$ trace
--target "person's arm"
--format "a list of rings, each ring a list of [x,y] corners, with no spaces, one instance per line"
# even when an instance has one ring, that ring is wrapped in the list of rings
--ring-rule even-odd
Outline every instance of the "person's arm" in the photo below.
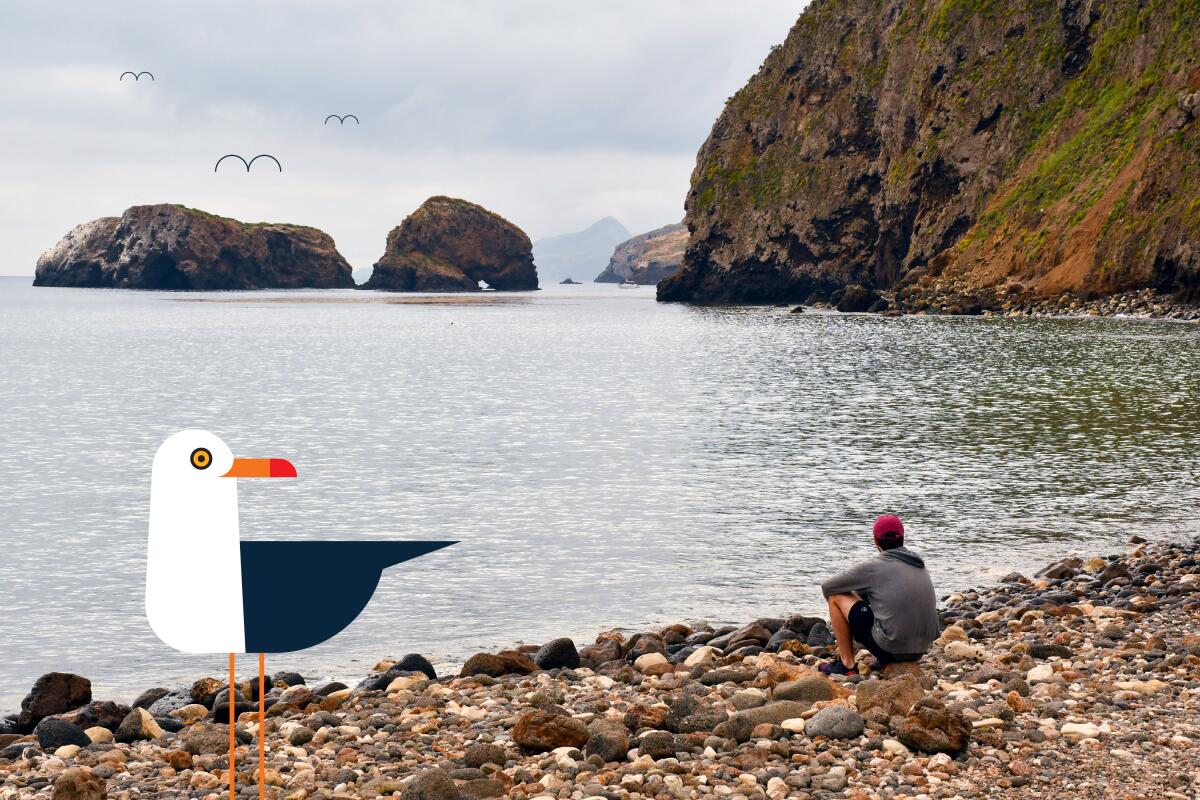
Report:
[[[870,588],[870,578],[872,571],[872,565],[869,560],[855,565],[849,569],[828,579],[821,584],[822,593],[826,599],[835,594],[847,594],[853,592],[861,593]]]

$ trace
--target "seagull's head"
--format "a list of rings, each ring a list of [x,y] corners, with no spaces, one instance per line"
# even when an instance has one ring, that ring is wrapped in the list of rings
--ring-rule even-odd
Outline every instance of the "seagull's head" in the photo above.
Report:
[[[199,486],[200,482],[215,481],[225,478],[294,478],[297,474],[294,466],[288,460],[279,458],[235,458],[230,448],[216,435],[204,430],[190,429],[176,433],[165,440],[156,453],[153,466],[153,475],[175,484]]]

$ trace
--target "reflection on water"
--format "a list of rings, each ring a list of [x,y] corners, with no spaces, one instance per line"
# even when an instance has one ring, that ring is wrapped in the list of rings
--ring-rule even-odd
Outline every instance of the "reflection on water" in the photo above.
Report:
[[[271,658],[275,666],[355,678],[383,655],[419,651],[448,664],[474,649],[679,619],[737,620],[822,607],[816,581],[869,549],[869,523],[881,510],[898,511],[946,591],[1072,552],[1110,551],[1130,535],[1177,535],[1194,518],[1200,494],[1200,326],[1115,320],[1025,321],[786,314],[786,308],[696,309],[654,304],[652,290],[618,291],[614,286],[555,287],[512,303],[359,303],[355,292],[264,293],[194,296],[28,288],[23,281],[0,280],[0,316],[3,545],[0,578],[0,708],[13,707],[39,673],[58,668],[87,674],[102,697],[222,671],[222,657],[184,657],[161,646],[143,622],[142,588],[150,459],[159,442],[175,429],[200,425],[220,434],[240,455],[289,457],[300,469],[299,481],[241,483],[244,538],[455,537],[462,544],[387,572],[372,604],[349,630],[309,653]],[[294,576],[290,608],[300,617],[326,600],[332,587],[317,567]],[[210,576],[179,564],[179,588],[204,604]]]

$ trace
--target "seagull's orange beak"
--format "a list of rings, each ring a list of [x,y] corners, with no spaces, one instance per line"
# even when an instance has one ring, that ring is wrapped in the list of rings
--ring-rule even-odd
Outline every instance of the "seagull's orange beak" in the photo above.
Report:
[[[286,459],[274,458],[235,458],[230,470],[222,477],[245,478],[297,478],[297,471],[293,464]]]

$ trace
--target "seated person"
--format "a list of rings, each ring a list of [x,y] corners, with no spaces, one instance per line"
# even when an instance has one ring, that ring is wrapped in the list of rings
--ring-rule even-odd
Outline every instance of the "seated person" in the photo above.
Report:
[[[893,515],[883,515],[876,520],[873,527],[874,542],[880,554],[824,581],[821,587],[828,604],[831,626],[836,639],[837,658],[819,668],[825,674],[844,675],[855,671],[853,641],[857,641],[875,657],[874,670],[893,662],[918,660],[940,634],[935,592],[923,560],[917,553],[904,547],[904,528],[900,519]]]

